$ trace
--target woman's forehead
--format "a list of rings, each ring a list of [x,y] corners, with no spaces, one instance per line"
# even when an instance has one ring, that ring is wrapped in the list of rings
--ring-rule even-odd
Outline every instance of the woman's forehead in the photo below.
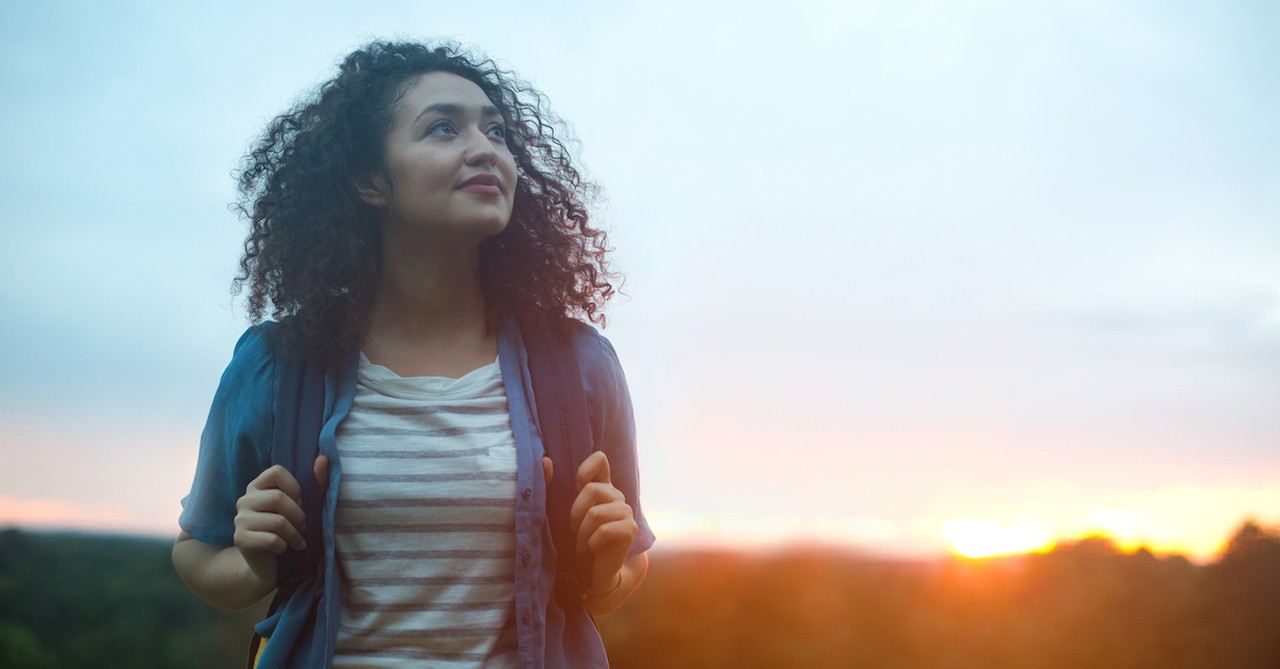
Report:
[[[463,112],[474,112],[483,115],[501,115],[501,113],[480,87],[472,81],[453,73],[436,71],[419,75],[408,82],[394,112],[398,119],[407,121],[417,117],[422,111],[430,107],[444,108],[448,111]]]

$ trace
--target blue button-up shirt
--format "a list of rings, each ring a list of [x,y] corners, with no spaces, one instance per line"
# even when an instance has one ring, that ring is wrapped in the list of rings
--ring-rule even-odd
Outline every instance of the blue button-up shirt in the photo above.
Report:
[[[546,517],[546,492],[541,463],[543,450],[523,340],[513,318],[498,331],[499,363],[508,399],[510,419],[517,450],[515,609],[520,667],[528,669],[561,669],[608,666],[604,648],[590,615],[581,604],[555,598],[556,551]],[[232,361],[222,376],[202,437],[196,475],[179,520],[182,529],[200,541],[220,547],[233,546],[235,505],[251,481],[270,466],[274,395],[277,389],[272,337],[273,323],[248,329],[236,346]],[[320,574],[304,583],[257,630],[269,640],[258,667],[327,667],[333,655],[341,609],[342,583],[335,548],[334,519],[342,473],[336,442],[337,428],[352,408],[359,356],[354,354],[344,369],[332,369],[326,378],[324,422],[319,439],[319,452],[330,458],[330,483],[326,493],[322,524],[324,556]],[[609,458],[612,481],[633,508],[639,530],[629,553],[633,556],[646,551],[655,540],[640,507],[634,421],[625,378],[612,345],[588,325],[578,325],[572,339],[580,363],[593,441]]]

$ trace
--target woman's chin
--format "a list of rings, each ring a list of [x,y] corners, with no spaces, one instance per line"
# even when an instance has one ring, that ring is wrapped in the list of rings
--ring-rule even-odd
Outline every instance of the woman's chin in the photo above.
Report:
[[[495,215],[489,216],[477,216],[459,217],[448,220],[421,221],[410,224],[397,224],[388,221],[384,223],[383,231],[384,237],[408,241],[415,238],[425,241],[435,239],[438,243],[451,239],[457,242],[470,240],[476,243],[504,232],[509,223],[509,217]]]
[[[479,221],[468,227],[472,230],[482,239],[486,239],[501,234],[506,228],[509,223],[508,219],[491,219],[493,220]]]

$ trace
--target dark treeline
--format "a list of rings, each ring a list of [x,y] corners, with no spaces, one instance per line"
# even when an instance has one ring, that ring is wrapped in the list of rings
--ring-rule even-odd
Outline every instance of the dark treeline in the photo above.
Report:
[[[1201,567],[1179,557],[1159,559],[1148,552],[1122,554],[1104,539],[1089,539],[1042,554],[976,561],[946,560],[924,563],[878,561],[819,551],[797,551],[751,556],[717,553],[658,556],[644,586],[624,609],[600,622],[617,669],[718,667],[787,668],[860,667],[882,669],[1068,669],[1185,668],[1280,669],[1280,535],[1248,522],[1239,529],[1218,563]]]
[[[250,631],[258,611],[233,614],[220,612],[195,598],[177,577],[170,563],[170,541],[88,535],[46,534],[7,530],[0,532],[0,669],[67,669],[116,667],[134,669],[214,669],[243,667]]]
[[[1280,668],[1280,532],[1243,524],[1218,562],[1201,567],[1178,557],[1159,558],[1147,552],[1124,554],[1102,539],[1087,539],[1044,554],[985,560],[890,561],[814,549],[753,554],[722,552],[656,553],[646,585],[622,610],[599,621],[615,669],[855,667],[892,669],[969,668]],[[172,572],[166,541],[0,531],[0,669],[105,667],[228,669],[242,666],[249,628],[262,611],[223,614],[194,598]]]

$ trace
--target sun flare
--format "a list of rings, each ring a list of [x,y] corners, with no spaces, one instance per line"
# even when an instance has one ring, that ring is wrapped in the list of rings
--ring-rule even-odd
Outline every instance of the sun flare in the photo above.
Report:
[[[994,521],[974,519],[957,519],[946,522],[941,529],[943,537],[953,552],[967,558],[983,558],[1009,554],[1034,552],[1048,550],[1054,543],[1049,531],[1027,520],[1020,520],[1011,526],[1002,525]]]

